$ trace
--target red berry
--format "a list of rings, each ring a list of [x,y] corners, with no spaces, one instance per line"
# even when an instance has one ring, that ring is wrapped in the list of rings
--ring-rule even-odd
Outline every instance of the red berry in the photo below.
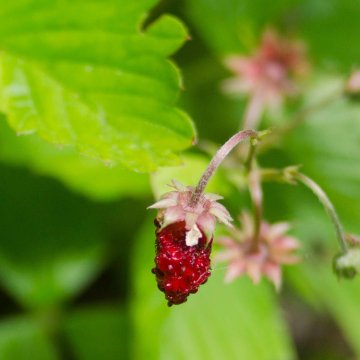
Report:
[[[210,262],[210,256],[212,241],[208,242],[206,237],[203,232],[198,244],[193,246],[187,246],[185,241],[186,235],[185,221],[181,221],[170,224],[163,229],[156,229],[156,254],[155,261],[156,267],[151,270],[155,274],[159,290],[164,292],[169,306],[176,304],[180,304],[186,301],[188,296],[192,293],[196,293],[200,285],[206,282],[211,273]]]

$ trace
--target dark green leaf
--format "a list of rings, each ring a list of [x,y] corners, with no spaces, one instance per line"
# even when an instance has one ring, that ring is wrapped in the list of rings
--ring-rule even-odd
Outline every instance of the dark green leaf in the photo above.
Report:
[[[25,171],[0,167],[0,226],[1,230],[0,251],[0,281],[13,296],[26,307],[47,307],[52,306],[76,294],[93,279],[103,265],[105,245],[103,230],[106,214],[109,214],[108,208],[94,204],[82,198],[73,196],[57,183],[45,179],[32,176]]]
[[[73,311],[67,315],[64,321],[64,331],[68,341],[71,346],[72,352],[77,360],[120,360],[128,358],[127,354],[129,331],[129,327],[127,326],[126,317],[123,309],[115,306],[105,306],[104,305]]]

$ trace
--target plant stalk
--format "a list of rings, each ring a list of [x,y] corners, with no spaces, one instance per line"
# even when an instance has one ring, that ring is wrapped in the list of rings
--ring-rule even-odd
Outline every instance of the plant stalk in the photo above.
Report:
[[[204,190],[210,179],[213,175],[219,166],[229,153],[240,143],[249,138],[258,138],[258,133],[253,130],[243,130],[234,135],[227,141],[220,148],[214,156],[203,174],[194,190],[191,199],[188,205],[195,208]]]

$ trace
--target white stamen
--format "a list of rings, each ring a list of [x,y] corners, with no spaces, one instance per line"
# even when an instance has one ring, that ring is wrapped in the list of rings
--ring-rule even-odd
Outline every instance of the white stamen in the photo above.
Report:
[[[187,246],[193,246],[197,245],[199,240],[202,236],[202,234],[197,225],[195,223],[194,225],[191,229],[191,230],[186,233],[186,237],[185,241]]]

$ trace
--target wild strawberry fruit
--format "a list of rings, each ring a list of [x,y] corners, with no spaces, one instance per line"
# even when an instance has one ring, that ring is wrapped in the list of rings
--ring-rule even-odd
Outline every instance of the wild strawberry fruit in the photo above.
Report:
[[[194,192],[192,187],[187,187],[177,182],[173,181],[172,187],[176,190],[165,194],[159,201],[149,208],[160,209],[155,221],[156,229],[156,253],[155,262],[156,266],[152,271],[155,275],[159,289],[164,292],[169,305],[178,304],[185,302],[190,293],[196,293],[200,285],[206,282],[210,274],[210,256],[212,241],[216,219],[230,226],[232,220],[230,215],[224,206],[217,202],[221,197],[214,194],[200,194],[195,203],[192,202]]]
[[[212,176],[223,160],[236,145],[249,138],[258,139],[258,134],[252,130],[243,130],[232,136],[217,152],[212,159],[195,188],[183,185],[173,180],[172,186],[174,190],[165,194],[154,204],[148,208],[158,209],[158,214],[155,220],[156,229],[156,253],[155,262],[156,266],[152,271],[155,275],[159,289],[164,292],[169,305],[183,303],[191,293],[195,293],[201,284],[205,283],[210,275],[210,253],[216,221],[219,221],[230,227],[232,219],[229,213],[223,205],[217,202],[223,197],[215,194],[204,193],[204,189]]]
[[[206,282],[211,273],[210,262],[210,257],[212,238],[209,242],[203,232],[196,245],[192,246],[186,245],[186,230],[185,221],[180,221],[169,225],[162,229],[158,227],[156,231],[156,254],[155,261],[156,267],[151,270],[155,274],[159,290],[164,292],[169,306],[185,302],[190,294],[198,291],[199,286]]]

